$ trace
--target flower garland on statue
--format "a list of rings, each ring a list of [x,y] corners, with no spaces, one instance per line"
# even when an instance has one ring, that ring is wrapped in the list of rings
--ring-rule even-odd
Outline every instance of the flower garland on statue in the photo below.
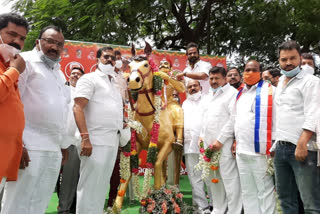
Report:
[[[154,166],[157,156],[158,150],[158,139],[160,124],[160,119],[161,105],[162,101],[161,98],[163,83],[161,76],[159,75],[158,68],[154,62],[152,58],[149,58],[149,63],[154,76],[153,77],[153,91],[155,96],[154,100],[155,112],[151,134],[151,139],[149,144],[148,151],[146,168],[144,175],[144,179],[142,192],[140,192],[140,186],[139,179],[138,175],[139,159],[137,151],[136,138],[136,134],[142,133],[142,127],[141,123],[132,120],[133,116],[133,113],[129,107],[128,111],[129,121],[129,126],[132,128],[130,142],[130,150],[122,151],[122,162],[120,159],[120,168],[121,182],[124,183],[130,177],[130,172],[127,171],[129,168],[127,163],[130,156],[130,166],[132,174],[133,184],[133,190],[136,197],[140,200],[146,197],[150,191],[152,175],[152,170]],[[137,93],[132,93],[133,101],[134,103],[137,99]],[[123,196],[125,194],[119,190],[118,193],[119,196]]]
[[[210,169],[214,171],[214,177],[216,177],[216,172],[219,168],[219,162],[221,154],[221,150],[217,151],[213,151],[211,144],[207,149],[204,149],[204,143],[202,140],[200,143],[200,152],[199,161],[197,165],[195,167],[196,170],[202,171],[202,173],[201,178],[204,180],[208,178],[210,173]],[[210,181],[213,183],[218,183],[220,179],[214,178]]]

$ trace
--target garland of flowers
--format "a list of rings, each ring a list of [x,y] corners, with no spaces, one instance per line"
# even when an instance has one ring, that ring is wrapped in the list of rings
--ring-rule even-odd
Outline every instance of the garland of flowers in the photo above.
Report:
[[[130,154],[130,168],[131,168],[133,183],[133,190],[136,197],[140,200],[143,198],[146,198],[147,194],[150,193],[150,189],[152,176],[152,170],[154,166],[155,162],[157,158],[158,148],[158,138],[160,126],[160,122],[161,102],[161,91],[163,86],[163,82],[157,67],[152,58],[149,58],[149,63],[154,76],[153,77],[153,91],[155,96],[154,100],[155,112],[151,134],[151,138],[148,149],[147,162],[146,164],[147,168],[144,174],[144,179],[142,192],[140,192],[140,186],[139,179],[138,175],[139,159],[137,151],[136,138],[136,134],[142,133],[142,127],[141,123],[132,120],[133,118],[133,114],[132,110],[128,107],[129,126],[132,128],[130,142],[130,153],[127,151],[124,153],[123,151],[123,158],[120,160],[120,170],[121,178],[120,182],[124,182],[128,179],[127,174],[131,173],[125,170],[129,168],[127,164],[128,160],[128,155]],[[138,93],[130,91],[132,96],[132,101],[134,104],[137,100]],[[118,196],[124,196],[125,193],[118,191]],[[121,169],[121,164],[123,166]]]
[[[203,180],[207,179],[210,173],[210,169],[214,171],[214,177],[216,177],[216,172],[219,168],[219,162],[221,154],[221,152],[220,150],[216,151],[213,150],[211,145],[206,149],[204,149],[204,143],[202,140],[200,143],[200,152],[199,161],[197,165],[195,167],[196,170],[202,171],[202,173],[201,177]],[[210,181],[213,183],[218,183],[220,179],[214,178]]]
[[[275,171],[274,169],[273,158],[269,157],[268,156],[267,163],[268,166],[267,167],[266,173],[271,176],[273,176]]]
[[[120,155],[120,177],[121,175],[120,183],[125,183],[129,178],[131,173],[130,172],[130,167],[133,171],[134,175],[138,178],[138,170],[139,160],[138,155],[136,149],[136,133],[142,133],[142,125],[140,122],[132,120],[133,116],[133,113],[129,105],[127,109],[128,113],[128,120],[129,118],[128,126],[132,129],[131,132],[131,138],[129,142],[126,146],[122,148],[122,151]],[[125,195],[125,191],[123,190],[119,190],[118,193],[119,196],[123,196]]]

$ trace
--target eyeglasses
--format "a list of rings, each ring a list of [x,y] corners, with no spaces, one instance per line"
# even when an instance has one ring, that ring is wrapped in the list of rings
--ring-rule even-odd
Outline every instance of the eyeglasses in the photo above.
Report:
[[[103,56],[107,61],[110,57],[111,59],[111,60],[115,61],[116,59],[116,57],[112,55],[105,55]]]
[[[60,42],[50,38],[41,38],[41,40],[43,40],[47,42],[49,44],[54,44],[61,48],[65,47],[64,46],[64,42]]]

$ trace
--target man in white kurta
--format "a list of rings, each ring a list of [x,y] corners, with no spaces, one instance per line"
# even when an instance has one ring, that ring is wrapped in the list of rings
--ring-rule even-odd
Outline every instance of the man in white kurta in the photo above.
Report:
[[[216,141],[213,144],[214,149],[219,149],[226,140],[235,134],[237,144],[236,153],[236,157],[240,180],[243,204],[245,213],[265,214],[272,214],[276,213],[276,203],[274,191],[274,184],[273,177],[267,173],[268,163],[267,164],[268,153],[271,146],[271,128],[269,131],[267,121],[272,122],[272,117],[274,117],[274,108],[268,104],[274,96],[272,96],[274,89],[270,84],[261,80],[261,75],[260,64],[253,60],[246,63],[243,75],[245,86],[238,94],[235,103],[232,115],[227,124],[222,130]],[[257,110],[256,98],[258,93],[260,98],[260,111]],[[258,121],[260,128],[256,129],[256,114],[260,114],[260,121]],[[259,140],[255,144],[255,137],[259,136]]]
[[[188,173],[188,177],[192,188],[192,195],[193,205],[201,211],[208,208],[208,203],[204,187],[204,182],[201,178],[201,172],[194,169],[194,167],[199,161],[199,156],[200,154],[198,145],[198,141],[202,125],[201,123],[202,117],[202,113],[201,102],[202,98],[201,87],[199,81],[195,80],[190,80],[187,84],[187,99],[183,103],[182,107],[184,111],[184,151],[186,167]]]
[[[20,75],[19,82],[19,88],[24,108],[26,124],[23,136],[24,145],[28,152],[30,159],[29,166],[24,169],[19,170],[19,177],[18,181],[8,183],[5,190],[4,199],[4,205],[1,214],[44,214],[53,193],[59,172],[62,158],[61,152],[68,147],[68,142],[64,141],[66,134],[66,123],[68,104],[70,101],[70,92],[65,84],[65,78],[60,69],[59,61],[64,42],[64,38],[60,29],[56,27],[49,27],[42,30],[39,37],[40,39],[36,40],[36,47],[31,51],[25,52],[21,54],[26,62],[26,69],[24,73]]]
[[[70,73],[70,77],[69,81],[70,85],[70,89],[71,101],[69,105],[69,110],[67,124],[67,128],[68,136],[67,140],[69,140],[71,145],[68,148],[68,159],[64,165],[62,171],[61,176],[59,176],[60,186],[58,193],[59,200],[58,213],[69,213],[76,198],[76,191],[79,178],[80,161],[78,152],[76,146],[80,140],[80,136],[75,122],[72,107],[73,109],[74,101],[73,101],[75,94],[75,90],[76,84],[79,78],[84,75],[84,71],[79,67],[73,67]]]
[[[200,136],[204,141],[204,145],[205,149],[216,140],[221,131],[226,124],[232,114],[232,110],[238,91],[226,82],[227,71],[222,67],[213,67],[209,72],[209,81],[211,88],[210,92],[203,103],[203,108],[204,110],[202,124],[202,130]],[[242,209],[242,204],[240,180],[235,158],[232,157],[231,148],[234,138],[229,136],[225,141],[221,149],[221,157],[219,163],[219,169],[215,172],[211,170],[208,178],[206,182],[207,186],[212,194],[213,204],[213,214],[223,214],[227,212],[229,214],[240,214]],[[218,183],[213,183],[210,181],[214,178],[220,179]]]
[[[190,79],[198,80],[199,81],[202,88],[202,94],[206,95],[209,91],[210,86],[208,82],[209,71],[211,67],[212,67],[210,63],[200,60],[199,48],[198,48],[197,44],[196,44],[192,42],[187,45],[186,51],[187,49],[186,54],[188,59],[188,63],[186,68],[185,69],[182,73],[177,74],[176,78],[179,80],[183,77],[184,77],[186,85]]]
[[[105,47],[98,50],[97,54],[98,64],[96,71],[85,75],[78,82],[76,86],[76,90],[74,110],[75,118],[82,140],[79,146],[81,163],[80,168],[80,177],[77,190],[77,200],[76,213],[81,214],[102,214],[108,187],[116,159],[119,142],[119,132],[123,127],[123,108],[121,95],[115,86],[114,77],[114,70],[115,58],[113,49],[110,47]]]

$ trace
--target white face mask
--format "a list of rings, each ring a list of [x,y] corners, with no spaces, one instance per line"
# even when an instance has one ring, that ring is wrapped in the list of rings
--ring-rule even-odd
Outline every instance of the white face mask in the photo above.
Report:
[[[109,75],[113,77],[113,78],[115,77],[115,73],[114,68],[113,66],[109,64],[105,64],[101,63],[100,59],[99,61],[98,67],[100,70],[100,71],[107,75]]]
[[[40,51],[39,49],[38,54],[40,58],[48,67],[52,69],[56,67],[59,63],[61,61],[61,57],[58,57],[60,58],[53,60],[55,59],[52,59],[45,55],[43,51],[42,50],[40,40],[39,41],[39,47]]]
[[[193,101],[196,101],[200,99],[201,95],[201,91],[198,92],[193,94],[188,94],[187,98]]]
[[[116,62],[115,66],[117,69],[121,69],[123,64],[122,60],[117,60],[114,62]]]
[[[312,76],[314,73],[314,68],[307,64],[301,66],[302,70],[303,70],[307,73],[311,74]]]
[[[21,52],[22,51],[14,47],[4,43],[0,34],[1,45],[0,43],[0,54],[4,60],[6,62],[10,61],[10,57],[13,57]]]

